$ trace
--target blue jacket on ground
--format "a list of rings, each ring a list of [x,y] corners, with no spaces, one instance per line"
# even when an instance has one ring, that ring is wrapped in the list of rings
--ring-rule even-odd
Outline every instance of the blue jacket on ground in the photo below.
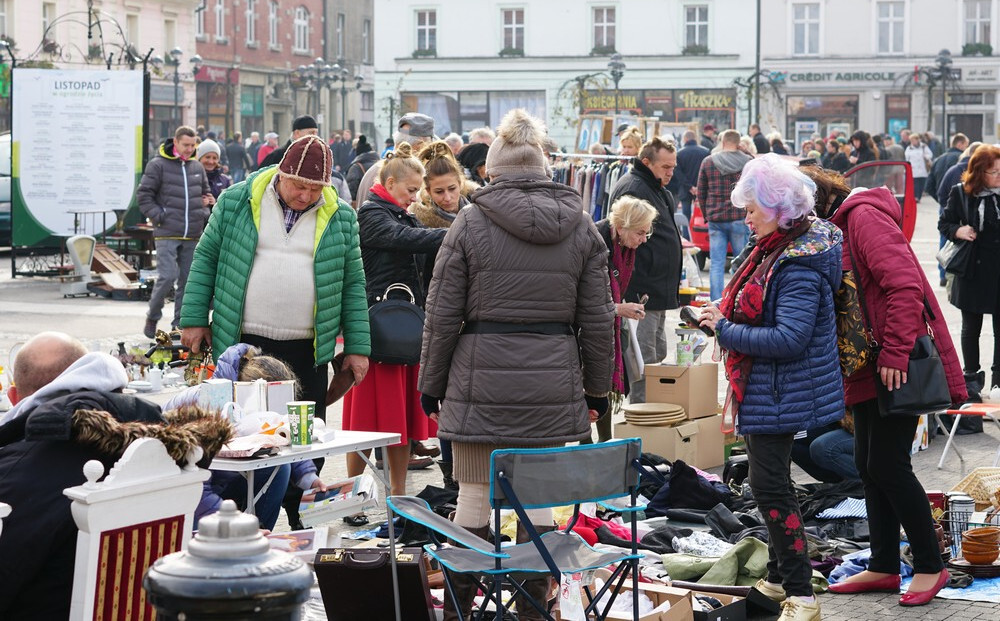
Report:
[[[786,434],[828,424],[842,418],[845,410],[835,321],[834,294],[839,289],[842,277],[841,254],[843,235],[837,227],[817,218],[806,232],[791,243],[775,263],[765,293],[762,326],[753,326],[720,320],[716,328],[719,343],[725,350],[736,351],[752,356],[754,361],[736,423],[740,434]]]

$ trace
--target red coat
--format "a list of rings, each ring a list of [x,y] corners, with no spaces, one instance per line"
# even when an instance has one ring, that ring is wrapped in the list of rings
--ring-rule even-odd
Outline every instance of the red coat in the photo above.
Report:
[[[936,346],[943,361],[953,403],[962,403],[968,398],[961,366],[946,322],[932,288],[916,256],[900,229],[902,215],[899,203],[888,189],[882,187],[858,192],[849,197],[830,219],[844,232],[843,269],[852,269],[851,252],[857,267],[857,275],[867,308],[867,320],[874,321],[873,332],[882,349],[876,365],[906,371],[910,352],[918,335],[925,333],[923,302],[925,297],[934,315],[929,321],[934,333]],[[848,406],[876,398],[875,366],[869,365],[845,379],[845,401]]]

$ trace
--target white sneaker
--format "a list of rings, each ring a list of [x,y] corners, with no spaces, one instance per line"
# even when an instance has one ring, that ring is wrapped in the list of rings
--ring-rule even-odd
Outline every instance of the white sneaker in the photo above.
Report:
[[[752,587],[773,601],[780,603],[786,599],[786,593],[781,585],[770,583],[763,578],[758,580],[756,584]]]
[[[814,599],[812,602],[808,602],[797,596],[793,596],[786,599],[781,605],[782,612],[777,621],[821,621],[821,616],[818,600]]]

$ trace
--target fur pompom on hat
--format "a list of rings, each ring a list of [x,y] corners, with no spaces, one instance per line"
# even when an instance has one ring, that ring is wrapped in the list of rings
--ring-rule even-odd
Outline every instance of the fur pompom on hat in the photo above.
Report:
[[[512,110],[505,115],[497,130],[497,137],[490,146],[486,159],[486,172],[491,177],[529,172],[550,175],[547,158],[543,150],[546,143],[547,132],[544,123],[521,108]]]
[[[299,138],[290,144],[279,164],[279,172],[287,178],[305,183],[331,186],[331,173],[333,165],[333,157],[329,146],[319,137],[312,135],[307,135]]]
[[[206,153],[214,153],[221,158],[221,150],[219,145],[212,139],[205,139],[198,145],[196,152],[196,159],[200,160]]]

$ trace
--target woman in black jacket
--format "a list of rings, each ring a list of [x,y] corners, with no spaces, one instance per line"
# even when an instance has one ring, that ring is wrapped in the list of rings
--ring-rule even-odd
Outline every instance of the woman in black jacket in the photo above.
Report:
[[[955,242],[961,240],[972,246],[965,273],[954,278],[948,300],[962,311],[961,343],[966,384],[976,383],[980,389],[1000,385],[1000,195],[1000,148],[984,145],[975,151],[969,160],[967,170],[962,176],[962,183],[951,189],[947,205],[940,218],[938,227],[940,234]],[[991,371],[991,384],[984,384],[985,374],[980,375],[980,349],[979,344],[984,314],[993,315],[994,355]]]
[[[358,222],[369,306],[384,300],[388,286],[401,283],[411,290],[416,305],[422,308],[425,302],[425,275],[427,258],[436,254],[446,233],[446,229],[428,229],[406,210],[410,204],[419,200],[418,194],[423,184],[424,168],[412,154],[411,146],[403,141],[386,159],[379,172],[379,179],[358,211]],[[428,438],[428,420],[420,405],[420,393],[416,390],[418,366],[380,363],[374,361],[367,376],[346,395],[343,410],[343,428],[347,430],[400,433],[401,443],[387,448],[391,481],[391,494],[405,494],[406,473],[410,456],[409,439],[424,440]],[[357,453],[347,455],[348,477],[363,473],[365,462]]]
[[[851,136],[850,141],[853,148],[853,152],[849,160],[852,165],[856,165],[870,161],[874,161],[879,159],[879,152],[874,143],[870,134],[862,130],[858,130]]]

